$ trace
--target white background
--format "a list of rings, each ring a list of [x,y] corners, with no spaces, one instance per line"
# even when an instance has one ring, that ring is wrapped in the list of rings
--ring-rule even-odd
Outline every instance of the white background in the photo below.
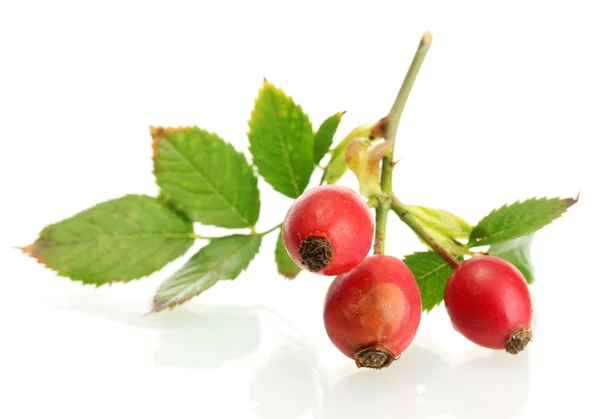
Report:
[[[2,193],[0,211],[0,418],[166,418],[424,418],[597,417],[599,275],[597,265],[599,182],[598,157],[600,96],[598,49],[600,34],[594,2],[358,2],[282,1],[138,2],[1,1],[0,6],[0,182]],[[93,289],[57,276],[10,246],[28,245],[45,225],[66,218],[96,203],[130,193],[158,193],[151,172],[149,125],[198,125],[219,134],[243,151],[247,146],[247,119],[264,76],[300,102],[315,126],[332,113],[347,110],[338,134],[343,135],[358,124],[375,121],[386,114],[423,31],[432,31],[434,40],[401,122],[397,151],[403,158],[395,172],[395,190],[405,202],[449,209],[474,223],[495,206],[534,196],[574,197],[581,190],[581,201],[562,218],[535,236],[533,255],[538,280],[532,290],[535,300],[535,341],[518,357],[477,347],[452,330],[443,306],[424,316],[416,339],[400,360],[384,371],[359,370],[327,341],[321,318],[323,296],[331,279],[304,274],[291,282],[276,276],[272,258],[275,235],[264,240],[259,256],[237,280],[222,283],[176,310],[145,316],[158,283],[184,263],[185,256],[145,280]],[[263,183],[259,231],[279,222],[291,202]],[[394,217],[389,224],[388,252],[400,256],[423,247]],[[355,187],[355,180],[348,174],[341,183]],[[199,232],[216,234],[216,229],[198,227]]]

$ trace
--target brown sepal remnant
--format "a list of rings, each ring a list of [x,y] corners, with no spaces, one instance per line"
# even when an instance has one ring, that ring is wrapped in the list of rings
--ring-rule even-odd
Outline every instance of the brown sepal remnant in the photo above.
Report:
[[[508,353],[515,355],[524,350],[525,348],[532,339],[532,331],[529,329],[519,329],[511,334],[505,344],[505,348]]]
[[[325,268],[331,264],[334,255],[333,248],[329,240],[325,237],[312,235],[307,237],[300,243],[299,254],[301,258],[302,264],[306,266],[312,272],[317,272]]]
[[[354,356],[357,367],[362,368],[382,369],[389,366],[396,358],[391,351],[384,347],[375,345],[356,351]]]

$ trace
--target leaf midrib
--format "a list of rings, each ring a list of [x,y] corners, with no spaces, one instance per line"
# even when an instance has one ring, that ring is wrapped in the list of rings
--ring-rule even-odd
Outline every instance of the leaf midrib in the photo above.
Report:
[[[214,271],[216,267],[236,257],[240,250],[253,240],[254,240],[254,236],[247,236],[246,240],[243,241],[233,252],[229,253],[227,257],[215,261],[209,268],[204,270],[204,274],[200,278],[196,278],[193,282],[188,284],[182,291],[177,293],[177,295],[173,297],[168,299],[169,304],[162,306],[169,307],[181,300],[181,296],[187,289],[195,284],[203,277],[208,273],[210,273]],[[202,291],[198,291],[191,295],[184,296],[184,298],[190,298],[198,294]],[[227,280],[225,279],[217,279],[215,283],[221,280]],[[169,289],[166,287],[165,291]],[[176,283],[172,284],[175,285]]]
[[[295,196],[298,196],[302,193],[296,179],[295,171],[291,163],[290,156],[283,140],[283,133],[279,119],[276,116],[275,121],[276,129],[279,134],[278,136],[279,144],[281,150],[284,155],[284,158],[294,189]],[[269,99],[271,107],[275,110],[275,114],[277,115],[273,92],[270,88],[269,92]]]
[[[472,234],[479,228],[483,237],[475,237],[475,240],[469,240],[469,246],[473,245],[482,246],[490,244],[502,244],[500,243],[490,243],[495,237],[508,235],[502,242],[509,241],[532,233],[551,223],[564,214],[568,207],[560,208],[559,214],[555,215],[555,211],[545,211],[544,216],[551,216],[551,220],[537,223],[535,228],[529,228],[521,229],[520,227],[523,225],[531,224],[531,220],[535,221],[541,219],[541,216],[527,218],[528,214],[524,216],[525,220],[521,220],[520,225],[510,227],[506,229],[506,224],[513,221],[514,216],[509,214],[503,217],[502,222],[502,228],[490,233],[488,228],[480,226],[486,223],[493,225],[489,220],[491,214],[483,218],[473,230]],[[547,203],[552,201],[551,199],[539,199],[532,202],[537,203],[543,201]],[[528,200],[521,203],[523,204],[533,200]],[[523,235],[519,231],[527,231]],[[511,204],[508,208],[517,204]],[[543,226],[537,227],[538,223]],[[512,231],[517,231],[517,234]],[[477,241],[478,238],[482,239]]]
[[[434,269],[426,273],[419,277],[420,279],[424,279],[432,275],[445,267],[446,263],[444,262]]]
[[[89,240],[73,241],[61,241],[60,239],[50,238],[40,238],[39,241],[44,242],[55,242],[59,245],[75,245],[97,243],[103,241],[110,241],[111,239],[118,240],[126,240],[150,238],[177,239],[195,239],[195,233],[191,232],[189,233],[149,233],[137,234],[115,235],[94,235],[93,239]]]
[[[244,222],[246,226],[252,226],[252,224],[248,218],[242,214],[232,201],[229,200],[214,184],[209,181],[207,177],[200,169],[193,160],[189,159],[169,138],[163,137],[167,142],[184,161],[196,172],[200,175],[203,180],[218,197],[224,202],[228,205],[232,212],[236,214],[242,222]]]

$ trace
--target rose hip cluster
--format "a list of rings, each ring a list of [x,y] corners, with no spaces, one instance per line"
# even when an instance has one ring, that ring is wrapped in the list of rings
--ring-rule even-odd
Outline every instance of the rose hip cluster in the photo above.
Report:
[[[422,306],[418,285],[411,271],[403,261],[388,255],[368,255],[373,240],[374,224],[368,207],[360,195],[348,188],[336,185],[327,185],[308,190],[293,203],[286,216],[283,226],[283,240],[290,257],[304,270],[327,276],[336,276],[326,294],[324,305],[324,322],[326,331],[333,344],[345,355],[355,360],[357,366],[379,369],[390,365],[413,341],[420,323]],[[454,328],[472,342],[487,348],[502,349],[514,354],[522,351],[531,338],[532,305],[526,282],[522,274],[509,262],[493,256],[477,256],[463,262],[451,275],[445,291],[445,304]]]

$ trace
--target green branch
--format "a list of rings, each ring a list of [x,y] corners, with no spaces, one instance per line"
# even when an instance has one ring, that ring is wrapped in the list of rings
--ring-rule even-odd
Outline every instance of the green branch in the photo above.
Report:
[[[437,253],[455,270],[461,264],[456,257],[437,242],[427,231],[418,219],[411,214],[409,212],[405,206],[399,201],[397,197],[392,196],[391,201],[391,208],[399,217],[407,225],[428,245]]]
[[[406,103],[415,81],[432,41],[432,35],[427,31],[423,36],[394,103],[385,120],[383,128],[383,137],[387,140],[395,141],[399,122]],[[388,212],[390,208],[390,200],[384,200],[376,210],[376,226],[374,250],[374,254],[383,254],[385,250],[385,239],[387,219]],[[381,188],[383,193],[388,195],[392,193],[392,182],[393,162],[394,144],[383,158],[381,172]]]

